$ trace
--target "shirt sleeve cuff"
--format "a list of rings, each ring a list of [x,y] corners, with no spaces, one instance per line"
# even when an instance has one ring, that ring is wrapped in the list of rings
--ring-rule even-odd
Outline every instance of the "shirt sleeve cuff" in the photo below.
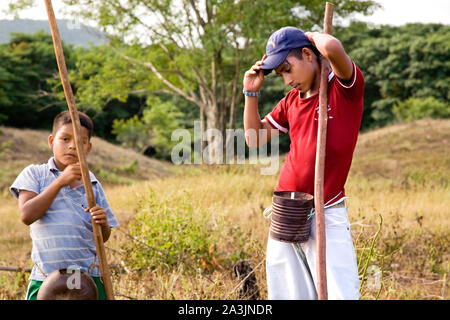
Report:
[[[340,81],[338,77],[335,78],[342,87],[347,89],[352,88],[356,81],[356,73],[357,75],[356,66],[355,64],[352,60],[353,68],[353,78],[350,85],[345,85]]]
[[[287,133],[288,131],[288,129],[280,125],[274,120],[270,114],[269,113],[266,117],[266,118],[271,125],[275,128],[284,133]]]

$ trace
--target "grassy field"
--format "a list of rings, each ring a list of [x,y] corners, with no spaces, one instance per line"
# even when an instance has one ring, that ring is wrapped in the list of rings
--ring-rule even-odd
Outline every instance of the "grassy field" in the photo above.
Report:
[[[89,155],[90,168],[104,180],[109,201],[121,225],[106,244],[109,261],[112,267],[114,289],[118,299],[239,299],[239,282],[232,270],[237,261],[247,260],[255,271],[261,299],[267,299],[264,260],[269,221],[262,217],[262,212],[271,202],[271,194],[277,182],[277,176],[262,176],[257,165],[231,166],[176,167],[152,160],[96,140],[93,145],[98,154]],[[447,282],[449,269],[450,187],[450,120],[422,120],[376,130],[360,135],[346,190],[353,237],[358,259],[360,276],[362,280],[361,299],[448,299]],[[9,185],[21,169],[29,163],[45,161],[49,154],[44,154],[46,133],[0,128],[0,183],[3,188]],[[29,268],[31,245],[27,227],[19,222],[16,199],[3,190],[0,209],[0,265]],[[24,299],[28,273],[0,271],[0,299]]]

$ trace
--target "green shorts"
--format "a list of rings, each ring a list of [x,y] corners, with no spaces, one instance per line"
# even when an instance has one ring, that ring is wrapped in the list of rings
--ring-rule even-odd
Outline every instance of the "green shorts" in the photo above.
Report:
[[[43,281],[31,280],[29,284],[26,296],[26,300],[37,300],[38,291],[39,291],[41,284],[42,286]],[[102,281],[100,277],[92,277],[97,287],[98,299],[99,300],[106,300],[106,296],[104,286]]]

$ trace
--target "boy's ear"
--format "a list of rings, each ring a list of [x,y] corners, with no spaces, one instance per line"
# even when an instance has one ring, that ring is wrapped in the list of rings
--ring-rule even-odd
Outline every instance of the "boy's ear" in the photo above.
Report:
[[[93,143],[89,142],[88,147],[86,151],[86,154],[89,154],[92,148],[92,144]]]
[[[307,60],[305,61],[311,62],[313,59],[313,54],[314,54],[312,50],[308,48],[304,47],[303,49],[302,47],[302,58],[305,59]]]
[[[50,149],[53,149],[53,144],[54,138],[52,134],[50,134],[48,138],[48,144]]]

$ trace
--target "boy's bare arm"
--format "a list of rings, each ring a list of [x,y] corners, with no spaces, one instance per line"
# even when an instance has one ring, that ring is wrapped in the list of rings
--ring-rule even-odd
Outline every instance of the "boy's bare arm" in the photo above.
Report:
[[[111,233],[111,229],[109,225],[107,224],[102,224],[101,226],[103,242],[106,242],[109,238]]]
[[[261,120],[258,110],[258,98],[246,96],[245,98],[244,119],[244,128],[246,136],[246,142],[249,147],[257,147],[266,143],[272,139],[272,127],[265,120]],[[265,58],[265,55],[262,60],[255,63],[244,75],[243,86],[244,90],[250,92],[258,92],[262,86],[264,81],[264,74],[260,67]],[[265,133],[260,140],[260,133],[263,128]],[[254,130],[254,136],[248,130]]]
[[[66,167],[61,175],[50,184],[43,192],[39,194],[26,190],[20,190],[19,195],[19,211],[22,222],[27,225],[31,224],[42,217],[46,213],[62,187],[69,185],[72,181],[81,179],[81,170],[79,164],[74,164]]]
[[[344,80],[350,80],[353,74],[353,66],[351,60],[346,53],[340,41],[334,37],[330,35],[317,32],[306,32],[305,34],[310,41],[325,58],[329,61],[334,72],[336,76]]]
[[[59,185],[55,180],[43,193],[37,194],[31,191],[25,190],[19,190],[19,211],[21,220],[24,224],[29,225],[41,218],[47,211],[51,205],[59,191],[61,187]]]

